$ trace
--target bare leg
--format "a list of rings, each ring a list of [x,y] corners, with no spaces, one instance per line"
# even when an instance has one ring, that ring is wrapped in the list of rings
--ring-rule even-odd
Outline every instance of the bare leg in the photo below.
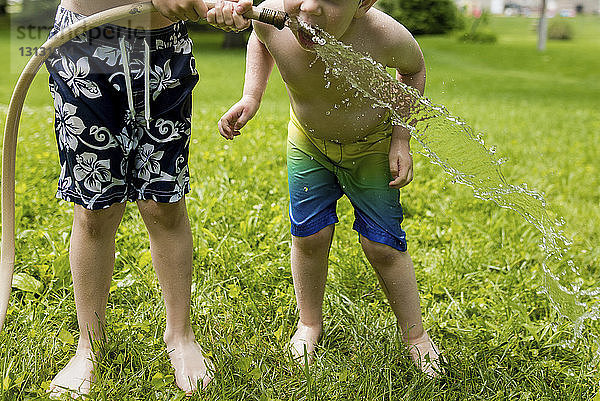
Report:
[[[166,312],[167,326],[164,335],[164,339],[175,374],[177,385],[189,395],[197,390],[197,382],[200,381],[202,388],[206,386],[212,378],[213,367],[209,360],[205,358],[192,330],[190,316],[193,247],[192,236],[185,201],[185,199],[173,204],[150,201],[138,201],[138,207],[150,235],[150,245],[153,263],[162,289]]]
[[[328,267],[328,258],[335,225],[331,225],[310,236],[304,237],[292,236],[291,266],[296,298],[300,316],[297,330],[290,342],[292,354],[302,365],[306,357],[309,364],[313,360],[315,347],[322,333],[322,307]]]
[[[433,377],[437,375],[436,370],[439,371],[439,351],[426,332],[423,327],[418,289],[412,260],[408,252],[401,252],[386,245],[371,241],[361,235],[361,244],[367,258],[377,273],[378,278],[397,320],[402,333],[403,342],[407,345],[412,358],[417,366],[428,375]]]
[[[91,385],[95,378],[93,372],[95,356],[92,351],[92,341],[102,339],[102,329],[105,323],[105,311],[114,264],[115,250],[115,234],[125,209],[125,203],[111,205],[108,209],[92,211],[75,204],[74,217],[70,245],[70,262],[79,329],[80,334],[76,354],[65,367],[56,376],[52,381],[49,389],[52,397],[57,397],[64,392],[85,394],[89,393]]]

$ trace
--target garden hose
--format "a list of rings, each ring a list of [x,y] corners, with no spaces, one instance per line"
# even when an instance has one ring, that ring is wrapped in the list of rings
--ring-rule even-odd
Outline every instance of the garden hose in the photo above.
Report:
[[[151,1],[115,7],[84,18],[57,33],[40,47],[27,64],[21,74],[14,89],[7,112],[4,135],[2,154],[2,179],[1,198],[2,216],[1,220],[2,226],[0,264],[0,332],[3,327],[7,312],[13,277],[15,258],[15,168],[17,139],[20,117],[27,92],[33,80],[43,63],[55,49],[77,36],[98,26],[131,16],[142,15],[156,11]],[[270,24],[282,30],[288,17],[284,12],[255,7],[243,15],[248,19],[253,19]],[[214,2],[207,0],[206,5],[210,8],[214,7]]]

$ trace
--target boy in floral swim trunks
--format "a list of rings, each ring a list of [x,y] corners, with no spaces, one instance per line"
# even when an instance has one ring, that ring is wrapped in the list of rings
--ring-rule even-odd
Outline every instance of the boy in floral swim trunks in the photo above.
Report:
[[[374,108],[368,100],[355,97],[351,88],[341,80],[329,76],[330,84],[325,83],[325,65],[314,57],[312,37],[304,29],[279,31],[260,23],[254,23],[254,30],[248,44],[246,74],[243,96],[219,121],[219,131],[226,139],[233,139],[258,110],[271,71],[275,62],[286,85],[291,105],[291,116],[288,128],[288,172],[292,240],[291,263],[295,291],[300,317],[297,330],[290,342],[292,352],[300,361],[313,359],[315,347],[322,333],[322,304],[327,273],[328,256],[337,217],[335,212],[337,200],[344,195],[348,196],[355,209],[354,228],[359,234],[361,244],[367,258],[375,270],[402,332],[402,337],[416,365],[431,377],[439,373],[439,352],[423,327],[416,279],[413,264],[407,249],[405,234],[401,227],[402,215],[398,189],[409,183],[413,177],[409,130],[392,124],[386,111],[381,108]],[[351,45],[355,51],[368,54],[381,64],[396,69],[399,80],[423,92],[425,81],[425,68],[421,50],[412,36],[401,24],[382,12],[373,8],[374,0],[266,0],[261,6],[285,11],[292,17],[328,32],[341,42]]]
[[[249,27],[249,21],[234,12],[232,2],[208,12],[203,0],[153,0],[159,13],[132,17],[91,30],[61,47],[46,62],[50,75],[50,87],[55,107],[55,125],[61,168],[57,197],[74,203],[74,217],[70,245],[70,261],[80,334],[76,354],[52,381],[49,390],[52,397],[68,394],[87,394],[95,378],[92,342],[101,339],[107,300],[115,257],[115,235],[128,201],[135,201],[149,233],[152,258],[163,291],[167,320],[164,338],[178,386],[189,394],[208,384],[212,377],[210,361],[205,358],[192,330],[190,319],[191,278],[193,253],[192,238],[184,197],[189,190],[188,151],[191,129],[191,92],[198,80],[190,41],[183,20],[205,18],[214,25],[226,30],[237,30]],[[134,2],[130,0],[63,0],[58,9],[52,35],[87,15]],[[239,9],[243,13],[251,7],[250,0],[241,0]]]

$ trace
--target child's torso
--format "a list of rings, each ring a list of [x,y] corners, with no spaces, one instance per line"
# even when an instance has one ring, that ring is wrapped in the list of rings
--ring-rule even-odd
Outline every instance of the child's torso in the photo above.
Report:
[[[139,2],[141,0],[61,0],[61,6],[76,13],[84,15],[90,15],[115,7]],[[170,20],[156,12],[149,14],[130,17],[114,22],[115,24],[137,29],[155,29],[164,27],[173,24]]]
[[[314,53],[304,50],[289,29],[268,36],[265,44],[276,62],[287,88],[291,104],[298,119],[308,133],[313,137],[345,143],[354,142],[370,134],[381,122],[387,113],[384,109],[372,106],[373,101],[365,98],[353,88],[343,79],[336,78],[330,73],[325,75],[325,65]],[[354,50],[358,52],[367,53],[376,60],[385,64],[377,48],[370,48],[371,40],[359,38],[360,32],[343,39],[345,44],[351,44]]]

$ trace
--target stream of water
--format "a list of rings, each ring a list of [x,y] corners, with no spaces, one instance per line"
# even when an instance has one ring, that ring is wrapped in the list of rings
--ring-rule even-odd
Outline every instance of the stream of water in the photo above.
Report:
[[[444,106],[434,104],[415,89],[397,80],[388,73],[385,67],[367,55],[357,52],[325,32],[320,31],[299,21],[300,26],[311,34],[315,43],[313,50],[326,65],[326,74],[345,80],[371,102],[374,107],[383,107],[390,111],[395,124],[403,125],[411,130],[412,136],[422,146],[424,155],[442,168],[444,172],[452,176],[452,182],[465,185],[472,189],[475,197],[487,201],[492,201],[501,207],[517,212],[541,233],[540,245],[546,257],[542,262],[543,272],[543,288],[553,306],[559,314],[573,323],[575,339],[582,337],[586,321],[600,319],[600,306],[591,302],[600,295],[600,287],[585,291],[580,287],[582,282],[577,267],[569,255],[570,242],[563,230],[564,220],[551,218],[547,203],[541,194],[528,188],[526,184],[514,185],[508,182],[500,170],[504,160],[497,156],[495,147],[487,148],[481,135],[464,121],[450,113]]]

